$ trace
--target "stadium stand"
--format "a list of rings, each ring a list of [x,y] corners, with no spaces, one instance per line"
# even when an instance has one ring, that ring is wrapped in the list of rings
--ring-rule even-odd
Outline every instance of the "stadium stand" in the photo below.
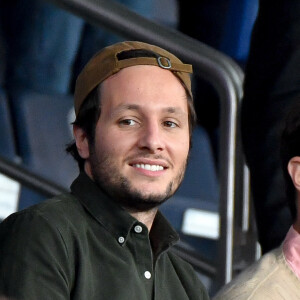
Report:
[[[77,166],[70,156],[66,155],[64,151],[65,146],[72,138],[70,125],[73,115],[72,107],[73,103],[72,96],[65,96],[54,94],[42,94],[26,90],[15,92],[10,96],[13,119],[17,121],[15,125],[16,131],[16,141],[14,141],[12,127],[5,124],[10,124],[7,101],[4,97],[4,93],[0,91],[0,126],[5,129],[0,132],[0,154],[11,155],[10,159],[15,157],[16,150],[26,168],[67,188],[78,172]],[[186,175],[182,185],[175,196],[163,205],[161,209],[173,225],[180,233],[183,242],[193,250],[201,254],[209,260],[213,260],[216,256],[217,247],[216,242],[219,237],[219,186],[217,172],[209,138],[204,128],[198,126],[194,132],[192,149]],[[22,187],[18,210],[42,201],[44,197],[26,188]],[[234,11],[232,18],[238,14],[238,10]],[[202,219],[203,223],[197,223]]]

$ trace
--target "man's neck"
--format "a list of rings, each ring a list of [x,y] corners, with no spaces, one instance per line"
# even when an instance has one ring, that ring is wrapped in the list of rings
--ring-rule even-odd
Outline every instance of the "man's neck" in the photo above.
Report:
[[[157,212],[157,208],[154,208],[154,209],[144,212],[130,212],[129,210],[130,215],[137,219],[140,222],[144,224],[145,224],[148,229],[149,233],[150,232],[155,216]]]
[[[154,208],[150,210],[145,212],[132,212],[128,210],[127,210],[129,214],[135,218],[140,222],[146,225],[148,229],[149,233],[150,232],[154,219],[158,209],[156,208]],[[95,181],[92,175],[92,173],[90,168],[86,163],[85,166],[85,170],[84,168],[85,173],[89,176],[91,180]]]

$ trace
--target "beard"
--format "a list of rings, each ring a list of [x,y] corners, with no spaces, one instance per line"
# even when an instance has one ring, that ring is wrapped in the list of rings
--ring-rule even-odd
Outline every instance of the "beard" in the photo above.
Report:
[[[99,157],[93,147],[90,147],[90,157],[91,173],[96,184],[107,194],[117,202],[125,209],[131,212],[143,212],[148,211],[162,204],[175,193],[183,179],[187,163],[187,159],[178,172],[174,177],[167,185],[164,191],[165,192],[157,193],[144,194],[142,190],[134,187],[128,179],[119,172],[119,167],[114,162],[110,155],[103,155]],[[150,155],[143,155],[145,158]],[[162,157],[154,157],[158,159]]]

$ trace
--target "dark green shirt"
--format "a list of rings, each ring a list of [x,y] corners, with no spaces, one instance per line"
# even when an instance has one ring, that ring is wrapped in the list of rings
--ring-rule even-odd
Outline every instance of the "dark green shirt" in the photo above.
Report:
[[[85,299],[89,300],[98,299],[110,300],[115,299],[121,300],[180,299],[208,299],[207,293],[190,265],[168,251],[171,246],[178,240],[178,235],[160,213],[157,214],[149,235],[146,226],[139,222],[101,191],[87,175],[81,173],[71,186],[71,194],[64,194],[12,215],[0,224],[0,294],[15,299],[34,300]]]

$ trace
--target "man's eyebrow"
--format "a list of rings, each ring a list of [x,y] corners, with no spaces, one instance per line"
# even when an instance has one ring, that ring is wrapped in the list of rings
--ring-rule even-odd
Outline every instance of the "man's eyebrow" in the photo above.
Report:
[[[137,104],[122,104],[124,105],[120,105],[118,108],[118,110],[137,110],[141,107]]]
[[[114,115],[127,110],[137,111],[143,108],[141,106],[137,104],[123,104],[119,106],[112,112],[112,115]],[[181,115],[185,115],[186,113],[179,107],[175,107],[171,106],[173,107],[166,107],[162,109],[163,112],[172,114]]]
[[[164,111],[168,113],[175,114],[177,114],[182,115],[186,113],[179,107],[168,107],[163,110]]]
[[[118,106],[113,110],[114,111],[110,114],[113,116],[113,115],[117,115],[123,111],[130,110],[136,111],[140,109],[140,105],[136,104],[123,104]]]

